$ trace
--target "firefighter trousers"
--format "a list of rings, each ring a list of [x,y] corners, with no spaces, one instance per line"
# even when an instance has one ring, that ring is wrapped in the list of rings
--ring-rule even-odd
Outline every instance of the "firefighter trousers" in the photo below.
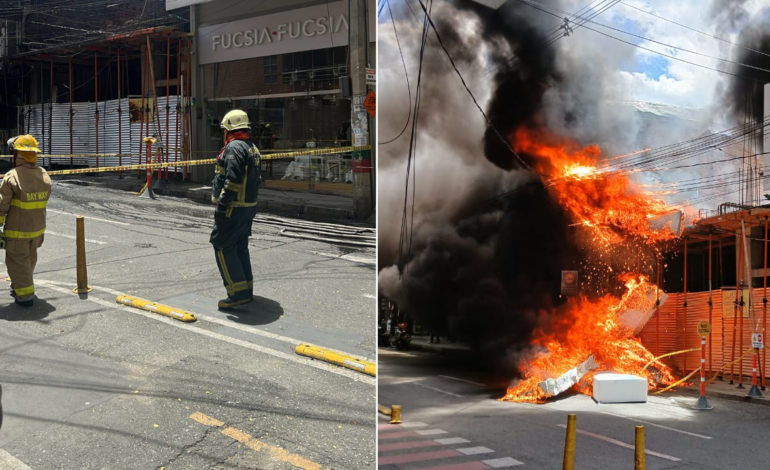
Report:
[[[253,297],[253,278],[248,243],[253,219],[256,212],[256,207],[247,207],[231,209],[226,211],[218,209],[215,213],[215,222],[211,234],[210,241],[214,249],[218,268],[229,297],[234,300],[240,300]]]
[[[34,295],[33,273],[37,262],[37,249],[43,244],[43,237],[41,236],[31,239],[8,239],[6,246],[6,254],[5,261],[8,274],[11,278],[11,288],[14,292],[18,300],[22,300],[31,299]]]
[[[228,295],[232,300],[238,300],[252,297],[253,293],[253,277],[250,256],[248,246],[248,234],[246,234],[234,244],[214,248],[215,252],[217,265]]]

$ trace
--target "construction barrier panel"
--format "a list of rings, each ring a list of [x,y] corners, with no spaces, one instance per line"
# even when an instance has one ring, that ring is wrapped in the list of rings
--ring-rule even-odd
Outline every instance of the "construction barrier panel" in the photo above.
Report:
[[[738,383],[738,371],[742,369],[747,383],[753,368],[753,349],[744,349],[752,344],[752,335],[762,316],[763,302],[763,288],[744,289],[745,304],[742,309],[735,307],[736,289],[717,289],[712,291],[713,302],[711,327],[706,339],[710,346],[711,354],[706,354],[705,362],[706,374],[712,381],[715,374],[719,374],[726,380],[730,380],[730,371],[734,372],[734,381]],[[650,319],[640,333],[641,340],[645,347],[654,352],[657,343],[661,355],[674,351],[688,350],[688,352],[666,358],[666,363],[686,374],[699,366],[701,357],[701,339],[696,333],[699,322],[709,321],[709,292],[687,292],[687,308],[683,308],[684,300],[684,293],[669,293],[667,299]],[[764,368],[759,354],[757,367],[759,375],[764,370],[770,372],[770,368]]]

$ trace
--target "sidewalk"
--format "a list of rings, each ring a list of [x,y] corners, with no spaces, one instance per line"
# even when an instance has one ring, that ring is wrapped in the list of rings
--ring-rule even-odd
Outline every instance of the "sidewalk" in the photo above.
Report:
[[[763,391],[758,379],[759,388],[763,397],[748,397],[752,381],[750,376],[744,376],[743,388],[738,388],[737,375],[732,386],[729,382],[729,373],[721,380],[717,377],[712,383],[708,383],[706,389],[706,398],[714,397],[718,398],[749,402],[766,405],[770,405],[770,387]],[[450,342],[443,336],[440,343],[430,343],[430,337],[426,335],[414,335],[411,340],[410,349],[449,356],[454,355],[467,355],[471,353],[471,349],[464,344]],[[691,385],[677,387],[671,392],[665,393],[680,393],[699,397],[699,379],[697,375],[690,381]],[[770,386],[770,378],[766,382]]]
[[[315,220],[325,220],[373,226],[373,218],[366,220],[355,219],[352,196],[283,190],[261,187],[259,191],[258,209],[263,212],[302,217]],[[72,184],[93,185],[128,191],[139,192],[144,185],[145,179],[133,174],[124,174],[122,178],[116,174],[84,174],[56,177],[56,181],[66,181]],[[181,181],[171,178],[167,181],[158,181],[153,177],[153,192],[160,196],[166,195],[210,203],[211,193],[211,186],[187,181]]]

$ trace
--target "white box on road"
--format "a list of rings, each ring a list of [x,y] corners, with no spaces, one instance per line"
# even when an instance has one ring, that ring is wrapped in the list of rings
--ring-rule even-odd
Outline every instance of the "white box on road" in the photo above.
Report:
[[[646,378],[626,374],[610,373],[599,373],[594,376],[593,381],[593,398],[599,403],[614,403],[647,402],[647,395],[648,383]]]

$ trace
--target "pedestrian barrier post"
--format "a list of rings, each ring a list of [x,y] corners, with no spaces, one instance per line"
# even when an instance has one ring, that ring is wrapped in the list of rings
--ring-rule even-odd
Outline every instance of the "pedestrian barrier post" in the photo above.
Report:
[[[758,358],[759,348],[763,346],[763,342],[762,333],[752,333],[752,345],[753,349],[752,362],[752,385],[749,392],[747,396],[750,397],[761,397],[763,396],[758,387],[757,381],[758,363]]]
[[[402,423],[401,416],[401,405],[392,405],[391,408],[391,420],[388,422],[391,424],[400,424]]]
[[[563,463],[563,470],[574,470],[575,443],[576,423],[576,414],[568,414],[568,420],[566,433]]]
[[[142,196],[148,197],[152,199],[156,198],[153,191],[151,186],[152,182],[152,170],[150,166],[152,163],[152,158],[151,147],[156,141],[155,137],[148,136],[143,138],[147,148],[146,149],[147,154],[146,161],[147,166],[146,171],[146,182],[145,186],[139,195]]]
[[[645,463],[645,443],[644,426],[638,424],[635,429],[635,449],[634,470],[645,470],[646,466]]]
[[[72,291],[82,296],[87,296],[87,293],[93,289],[87,285],[87,273],[85,247],[84,224],[84,216],[76,216],[76,259],[77,287]]]
[[[702,410],[708,410],[713,409],[705,395],[706,384],[705,369],[706,338],[711,330],[711,325],[706,321],[701,321],[698,325],[697,329],[698,333],[701,337],[701,349],[700,372],[700,392],[698,401],[696,402],[695,409]]]

